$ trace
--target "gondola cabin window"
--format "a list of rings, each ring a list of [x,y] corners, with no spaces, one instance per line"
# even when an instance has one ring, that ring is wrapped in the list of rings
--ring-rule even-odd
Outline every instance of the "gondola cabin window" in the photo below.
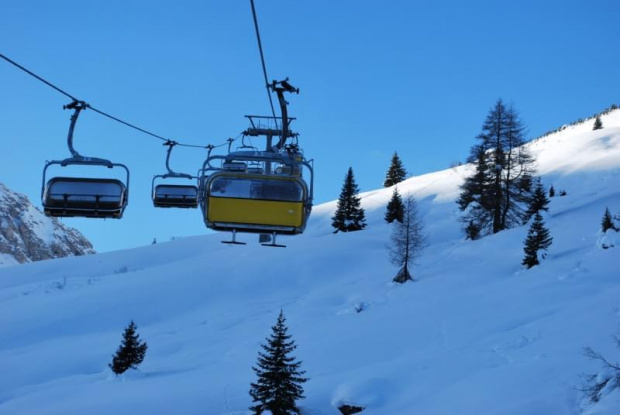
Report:
[[[222,177],[213,180],[211,184],[210,194],[213,197],[236,198],[243,199],[266,200],[296,202],[302,202],[304,195],[302,186],[296,181],[277,179],[253,178]]]

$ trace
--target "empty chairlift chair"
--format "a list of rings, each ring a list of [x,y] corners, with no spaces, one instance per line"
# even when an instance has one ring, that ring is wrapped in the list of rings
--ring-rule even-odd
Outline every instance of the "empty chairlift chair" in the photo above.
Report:
[[[161,175],[157,175],[153,177],[152,186],[152,198],[154,207],[163,208],[198,208],[198,185],[175,184],[163,183],[155,184],[158,179],[181,178],[192,180],[198,180],[198,177],[192,176],[188,174],[181,173],[177,173],[171,170],[169,166],[169,160],[172,149],[177,143],[172,141],[168,141],[163,144],[168,146],[166,161],[166,166],[168,173]]]
[[[43,179],[41,195],[44,212],[47,216],[62,217],[121,218],[128,202],[129,169],[122,164],[114,163],[105,159],[81,156],[73,147],[73,131],[80,111],[89,107],[83,102],[76,101],[64,107],[75,111],[71,118],[68,138],[68,144],[72,157],[67,159],[47,162],[43,171]],[[71,177],[54,177],[46,181],[47,169],[54,164],[63,167],[74,165],[104,167],[110,169],[119,168],[125,171],[125,182],[115,178]]]
[[[54,177],[48,181],[43,198],[44,211],[47,216],[68,217],[78,216],[98,218],[121,218],[126,204],[127,188],[120,180],[114,179],[80,178],[68,177]]]

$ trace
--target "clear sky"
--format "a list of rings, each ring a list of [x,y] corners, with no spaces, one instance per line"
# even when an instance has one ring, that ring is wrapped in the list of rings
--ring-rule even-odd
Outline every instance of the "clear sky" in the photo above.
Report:
[[[397,150],[410,174],[417,175],[447,168],[452,163],[464,160],[491,105],[500,97],[519,111],[531,138],[620,102],[619,68],[620,4],[617,0],[573,1],[326,1],[255,0],[270,80],[287,77],[302,93],[289,96],[289,110],[307,158],[315,159],[315,204],[337,199],[347,168],[352,165],[361,192],[381,187],[392,153]],[[155,133],[190,145],[220,144],[248,127],[244,114],[269,114],[249,1],[66,1],[23,0],[0,2],[0,52],[95,107]],[[83,112],[76,128],[75,147],[82,154],[125,163],[131,170],[130,203],[122,220],[63,219],[64,224],[78,228],[102,251],[133,247],[176,237],[207,233],[199,210],[153,209],[150,196],[152,175],[165,173],[165,150],[161,141],[130,129],[90,111]],[[41,174],[45,161],[69,157],[66,141],[70,112],[62,109],[69,99],[0,60],[0,181],[40,205]],[[175,171],[196,173],[207,153],[200,149],[176,148],[170,164]],[[52,174],[66,174],[59,168]]]

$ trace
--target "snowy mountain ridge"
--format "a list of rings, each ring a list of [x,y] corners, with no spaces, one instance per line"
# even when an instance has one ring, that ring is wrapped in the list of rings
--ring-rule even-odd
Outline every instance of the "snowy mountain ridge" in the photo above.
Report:
[[[91,244],[80,232],[75,229],[67,227],[55,218],[48,218],[31,203],[26,196],[14,192],[7,188],[4,184],[0,183],[0,266],[68,256],[91,254],[95,252]]]
[[[573,126],[528,144],[537,158],[542,181],[568,194],[552,198],[545,220],[554,240],[545,262],[527,271],[521,265],[526,227],[515,228],[475,241],[464,240],[455,199],[471,166],[463,166],[410,178],[398,185],[399,192],[416,196],[430,244],[412,271],[416,282],[399,285],[390,282],[397,270],[389,263],[386,246],[392,228],[382,220],[392,188],[361,193],[369,227],[359,232],[334,234],[330,225],[336,202],[316,206],[304,235],[279,240],[287,249],[263,248],[251,237],[239,237],[250,244],[242,247],[220,244],[228,235],[197,236],[130,250],[0,268],[0,364],[4,369],[0,381],[0,414],[247,414],[251,402],[248,391],[259,349],[282,308],[298,348],[295,353],[310,379],[304,386],[306,398],[299,402],[303,414],[337,414],[340,403],[365,406],[364,414],[546,414],[610,415],[620,413],[620,390],[613,390],[596,405],[586,404],[578,390],[582,373],[597,374],[601,367],[581,355],[586,345],[617,362],[620,352],[610,336],[620,328],[620,246],[602,250],[601,235],[600,220],[605,208],[620,213],[620,110],[601,117],[605,129],[594,131],[589,123]],[[140,370],[115,378],[107,367],[124,327],[133,319],[149,348]]]

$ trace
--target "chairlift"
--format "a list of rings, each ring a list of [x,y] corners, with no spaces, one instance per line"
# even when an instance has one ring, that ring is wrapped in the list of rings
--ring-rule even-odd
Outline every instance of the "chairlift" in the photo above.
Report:
[[[158,179],[183,178],[195,181],[198,177],[182,173],[177,173],[171,170],[169,166],[169,161],[172,149],[177,143],[172,141],[168,141],[163,144],[168,146],[166,161],[166,166],[168,173],[154,176],[152,182],[152,198],[154,206],[160,208],[198,208],[198,196],[199,194],[197,185],[181,184],[175,184],[163,183],[155,184]]]
[[[84,101],[75,101],[62,108],[74,110],[71,119],[68,135],[68,146],[72,157],[62,160],[55,160],[46,162],[43,172],[41,196],[45,215],[57,217],[115,218],[120,220],[128,203],[129,170],[125,165],[100,158],[82,156],[73,148],[73,134],[80,111],[89,107]],[[73,165],[90,166],[102,166],[110,169],[119,168],[125,171],[125,182],[115,178],[72,177],[53,177],[46,181],[47,169],[53,165],[59,165],[65,167]]]
[[[307,161],[296,143],[287,145],[286,140],[297,135],[289,130],[288,126],[293,119],[287,116],[282,92],[286,89],[275,89],[278,94],[285,118],[246,116],[250,121],[251,127],[242,134],[246,135],[267,137],[265,151],[249,150],[230,152],[226,155],[209,155],[205,161],[201,170],[201,206],[205,224],[208,228],[219,231],[231,231],[233,236],[232,240],[223,243],[242,244],[236,241],[236,233],[261,233],[261,242],[271,241],[262,245],[283,247],[275,242],[278,234],[291,235],[303,233],[312,208],[314,175],[312,161]],[[266,119],[276,124],[281,119],[283,129],[265,127],[259,123]],[[310,185],[302,178],[304,169],[310,173]],[[273,145],[273,137],[279,137],[278,143]]]
[[[247,116],[251,125],[242,135],[255,137],[262,136],[266,137],[266,146],[263,152],[245,145],[231,153],[230,142],[227,155],[211,155],[211,148],[200,172],[200,202],[205,224],[208,228],[218,231],[232,231],[232,240],[222,242],[230,244],[244,244],[236,240],[237,233],[258,233],[264,246],[285,247],[276,243],[277,234],[294,235],[303,233],[312,208],[314,175],[312,162],[305,159],[295,140],[295,144],[286,144],[287,138],[296,138],[297,135],[289,130],[289,124],[294,119],[288,117],[283,92],[299,92],[285,81],[273,82],[272,88],[278,95],[283,117]],[[302,173],[306,169],[310,175],[310,185],[303,179]],[[274,136],[279,138],[277,144],[273,144]],[[278,119],[282,124],[282,129],[278,128]],[[264,121],[270,123],[266,127]]]

